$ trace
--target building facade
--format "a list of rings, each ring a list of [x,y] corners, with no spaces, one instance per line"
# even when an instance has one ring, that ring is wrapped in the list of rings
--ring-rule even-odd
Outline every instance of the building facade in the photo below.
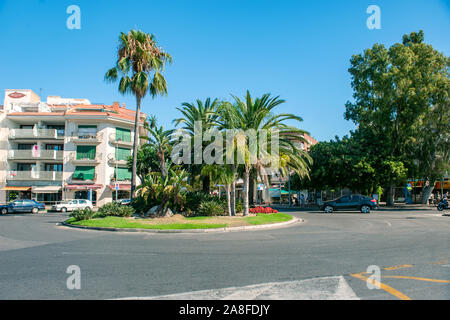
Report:
[[[68,199],[88,199],[100,206],[117,198],[130,198],[131,180],[131,173],[127,166],[127,160],[131,156],[134,134],[135,111],[127,109],[115,101],[112,105],[92,104],[86,99],[69,99],[56,96],[49,96],[46,102],[42,102],[39,96],[31,90],[16,90],[6,89],[4,103],[0,111],[0,196],[0,202],[7,202],[17,197],[32,199],[49,204]],[[146,116],[141,112],[139,135],[146,135],[142,125]]]

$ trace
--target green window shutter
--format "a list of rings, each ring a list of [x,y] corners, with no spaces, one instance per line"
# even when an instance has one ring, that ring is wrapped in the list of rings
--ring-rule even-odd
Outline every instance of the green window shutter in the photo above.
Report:
[[[117,160],[128,160],[128,159],[131,155],[131,150],[126,148],[117,148]]]
[[[85,180],[92,180],[94,179],[95,171],[95,167],[89,166],[77,166],[74,173],[73,177],[76,179]]]
[[[87,159],[94,160],[95,158],[96,150],[96,146],[77,146],[77,154],[76,159],[78,160],[83,159]]]
[[[118,181],[131,180],[131,170],[130,172],[128,168],[117,168],[117,179]]]
[[[125,142],[131,142],[131,130],[122,128],[116,127],[116,140],[120,140],[119,139]]]

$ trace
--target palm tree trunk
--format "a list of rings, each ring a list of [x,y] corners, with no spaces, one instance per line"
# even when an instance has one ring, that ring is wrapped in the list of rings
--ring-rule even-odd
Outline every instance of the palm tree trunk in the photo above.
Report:
[[[231,185],[227,184],[229,185],[226,185],[226,194],[227,198],[228,214],[230,216],[232,216],[231,205]]]
[[[245,166],[244,182],[243,189],[244,199],[243,203],[244,209],[244,216],[248,216],[249,212],[249,190],[250,172],[250,168],[247,166]]]
[[[140,112],[141,98],[140,96],[136,96],[136,100],[137,104],[136,111],[134,133],[133,145],[132,164],[131,190],[130,195],[130,199],[133,200],[135,188],[136,188],[136,180],[137,158],[137,154],[139,138],[139,128]]]
[[[234,216],[236,215],[236,205],[235,207],[236,201],[236,173],[237,169],[235,164],[233,164],[232,167],[233,175],[234,179],[231,188],[231,215]]]

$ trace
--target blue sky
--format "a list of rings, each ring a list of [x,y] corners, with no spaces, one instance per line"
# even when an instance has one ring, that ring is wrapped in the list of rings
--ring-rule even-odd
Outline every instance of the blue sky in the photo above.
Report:
[[[155,34],[160,45],[174,57],[174,63],[165,70],[170,92],[167,97],[147,98],[143,101],[142,111],[157,116],[161,124],[172,128],[172,120],[180,115],[176,109],[182,102],[211,97],[230,99],[230,93],[242,97],[247,89],[255,96],[267,93],[280,96],[287,101],[278,111],[299,114],[304,120],[300,127],[308,131],[318,140],[328,140],[348,133],[355,126],[343,118],[345,102],[352,98],[348,69],[351,56],[362,51],[377,42],[389,45],[400,41],[403,34],[424,29],[426,41],[449,56],[450,51],[450,0],[370,0],[333,1],[217,0],[116,1],[34,0],[0,0],[0,33],[2,45],[0,52],[0,103],[3,102],[5,88],[41,90],[44,99],[49,95],[89,99],[93,102],[109,104],[118,100],[131,108],[135,107],[134,97],[119,95],[117,85],[105,83],[103,79],[106,70],[114,65],[118,34],[134,28]],[[381,8],[381,30],[370,30],[366,27],[367,7],[374,4]],[[66,8],[74,3],[81,8],[81,30],[68,30]]]

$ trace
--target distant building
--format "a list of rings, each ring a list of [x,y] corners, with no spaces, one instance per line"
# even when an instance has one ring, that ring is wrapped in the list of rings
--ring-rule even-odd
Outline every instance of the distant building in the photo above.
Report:
[[[133,144],[135,111],[127,109],[115,101],[112,105],[92,104],[88,99],[70,99],[57,96],[49,96],[46,102],[42,102],[39,96],[31,90],[20,90],[6,89],[3,108],[0,108],[0,147],[4,152],[0,152],[0,202],[8,202],[11,191],[23,198],[31,198],[49,204],[66,199],[90,199],[99,206],[110,201],[116,196],[116,182],[118,187],[118,198],[130,198],[131,174],[127,167],[127,160],[131,153]],[[141,122],[145,120],[145,114],[141,113]],[[140,127],[140,134],[144,135],[144,128]]]

